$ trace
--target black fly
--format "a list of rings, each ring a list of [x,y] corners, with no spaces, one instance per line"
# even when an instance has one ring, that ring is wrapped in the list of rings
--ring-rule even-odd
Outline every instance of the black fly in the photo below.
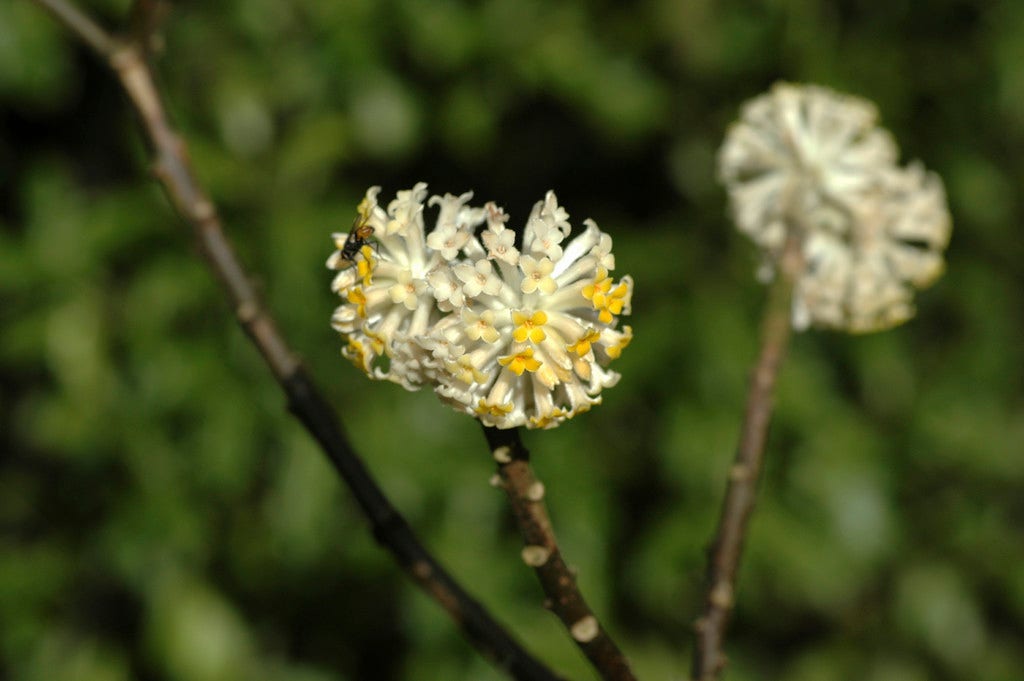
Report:
[[[351,230],[347,236],[340,253],[340,260],[345,263],[351,264],[355,262],[355,257],[363,246],[366,245],[368,239],[373,236],[374,230],[368,221],[368,216],[364,215],[360,215],[354,222]]]

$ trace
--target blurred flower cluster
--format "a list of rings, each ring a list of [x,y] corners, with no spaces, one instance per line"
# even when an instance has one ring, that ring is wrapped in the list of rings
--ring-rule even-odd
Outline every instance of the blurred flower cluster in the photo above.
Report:
[[[373,232],[373,243],[354,242],[346,233],[333,234],[337,250],[328,259],[327,266],[338,271],[331,288],[344,300],[333,315],[332,326],[349,339],[343,353],[371,378],[391,380],[412,391],[428,384],[443,401],[493,427],[551,428],[600,402],[600,391],[616,383],[620,375],[606,368],[632,340],[631,327],[618,328],[618,316],[629,313],[633,284],[629,275],[615,281],[610,274],[615,265],[611,238],[588,219],[583,232],[566,243],[571,230],[567,214],[551,191],[533,207],[517,247],[515,231],[505,226],[509,216],[493,202],[481,207],[469,206],[472,193],[428,197],[426,184],[401,192],[384,208],[378,203],[379,187],[370,188],[361,204],[353,234]],[[437,219],[428,233],[424,216],[425,206],[438,208]]]
[[[766,254],[761,274],[770,279],[775,273],[775,261],[788,237],[794,236],[801,241],[804,266],[794,290],[793,323],[796,328],[819,326],[865,333],[898,325],[913,315],[913,289],[929,286],[943,271],[942,254],[950,239],[951,221],[941,180],[916,163],[901,168],[898,164],[898,149],[890,133],[877,126],[878,112],[871,102],[816,86],[778,83],[767,93],[744,104],[739,122],[733,124],[719,153],[719,174],[729,193],[733,215],[739,229],[753,240]]]

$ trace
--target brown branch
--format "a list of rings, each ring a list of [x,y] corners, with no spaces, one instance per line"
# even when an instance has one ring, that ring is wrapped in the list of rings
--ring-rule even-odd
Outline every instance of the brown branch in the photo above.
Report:
[[[722,649],[729,618],[735,603],[734,595],[737,573],[749,520],[754,507],[772,409],[775,383],[791,334],[791,307],[793,283],[801,265],[800,240],[792,236],[786,243],[776,277],[771,289],[763,322],[761,352],[751,378],[741,435],[734,463],[729,472],[727,488],[717,532],[710,552],[703,614],[695,624],[696,639],[692,669],[693,681],[712,681],[719,678],[727,662]]]
[[[634,676],[625,657],[587,604],[578,588],[575,575],[563,559],[555,537],[544,500],[544,486],[534,475],[529,464],[529,453],[521,441],[519,430],[484,427],[484,433],[498,467],[500,486],[505,490],[524,541],[523,560],[534,569],[546,596],[545,604],[564,624],[575,642],[603,679],[619,681],[635,681]]]
[[[73,32],[95,52],[101,57],[108,58],[119,46],[119,42],[74,5],[62,0],[32,0],[37,4],[41,6],[48,11],[62,24]]]
[[[131,30],[133,42],[138,45],[148,54],[160,53],[165,45],[160,29],[171,11],[167,0],[134,0],[131,10],[130,17]]]
[[[559,678],[522,648],[483,607],[454,580],[418,540],[402,516],[393,507],[351,447],[334,412],[281,335],[273,318],[263,305],[224,232],[215,207],[200,184],[189,161],[185,143],[170,124],[142,48],[134,41],[119,41],[65,0],[32,0],[49,11],[112,67],[139,117],[153,155],[155,173],[176,210],[191,226],[210,269],[214,272],[239,321],[287,395],[289,408],[317,441],[351,491],[369,522],[375,539],[389,551],[411,578],[446,610],[475,648],[516,679],[552,681]]]

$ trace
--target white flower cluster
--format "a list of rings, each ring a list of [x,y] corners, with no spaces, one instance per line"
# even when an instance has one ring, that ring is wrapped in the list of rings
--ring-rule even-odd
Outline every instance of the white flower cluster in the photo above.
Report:
[[[374,243],[354,243],[347,233],[333,234],[337,250],[329,258],[326,266],[339,271],[331,286],[344,300],[334,313],[331,325],[349,339],[343,353],[371,378],[390,380],[411,390],[430,385],[443,401],[493,427],[551,428],[600,402],[601,389],[615,385],[620,375],[605,368],[628,345],[633,335],[630,327],[617,328],[619,314],[629,314],[633,283],[628,275],[615,282],[609,273],[615,265],[611,238],[588,219],[583,233],[564,244],[571,230],[567,214],[551,191],[533,208],[517,248],[515,232],[505,226],[509,216],[493,202],[479,208],[467,205],[473,194],[430,196],[421,182],[382,208],[378,203],[379,186],[370,189],[360,206],[354,235],[372,228]],[[435,226],[427,233],[424,216],[424,205],[440,207]]]
[[[728,190],[736,226],[766,252],[764,275],[774,276],[774,259],[778,257],[788,236],[794,233],[802,243],[804,266],[794,290],[793,321],[795,328],[818,326],[865,333],[898,325],[913,315],[913,289],[929,286],[944,270],[942,254],[950,239],[951,221],[941,180],[917,164],[898,167],[898,150],[890,133],[876,126],[878,114],[871,102],[816,86],[779,83],[769,92],[745,103],[739,121],[730,128],[719,154],[719,174]]]

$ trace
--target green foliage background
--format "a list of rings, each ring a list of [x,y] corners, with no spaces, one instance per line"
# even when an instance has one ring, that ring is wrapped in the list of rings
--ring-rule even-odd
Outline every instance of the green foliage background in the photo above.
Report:
[[[614,236],[619,269],[635,276],[634,343],[618,363],[624,378],[600,407],[557,430],[528,436],[567,558],[579,567],[582,586],[645,679],[685,679],[708,539],[734,446],[763,293],[753,279],[753,250],[731,229],[714,172],[714,153],[741,102],[781,79],[818,82],[875,100],[908,159],[920,158],[945,179],[956,224],[945,277],[919,297],[919,317],[897,330],[862,338],[811,332],[797,337],[781,379],[763,494],[750,536],[730,642],[730,680],[1009,681],[1024,678],[1024,241],[1021,237],[1024,118],[1024,5],[963,0],[643,2],[233,0],[221,3],[180,2],[172,12],[158,69],[195,160],[272,309],[338,408],[352,437],[395,502],[446,564],[539,655],[573,679],[592,676],[541,601],[500,494],[486,485],[493,468],[477,425],[439,405],[432,395],[369,382],[338,356],[341,341],[330,328],[329,233],[347,228],[365,187],[381,183],[386,197],[423,179],[437,192],[475,190],[478,200],[498,200],[518,220],[552,187],[578,224],[589,215]],[[321,455],[284,411],[282,396],[235,324],[181,225],[151,178],[135,123],[110,75],[33,5],[17,0],[0,4],[0,675],[18,681],[180,681],[501,678],[464,643],[438,608],[408,583],[375,544]],[[111,26],[124,25],[128,0],[88,2]]]

